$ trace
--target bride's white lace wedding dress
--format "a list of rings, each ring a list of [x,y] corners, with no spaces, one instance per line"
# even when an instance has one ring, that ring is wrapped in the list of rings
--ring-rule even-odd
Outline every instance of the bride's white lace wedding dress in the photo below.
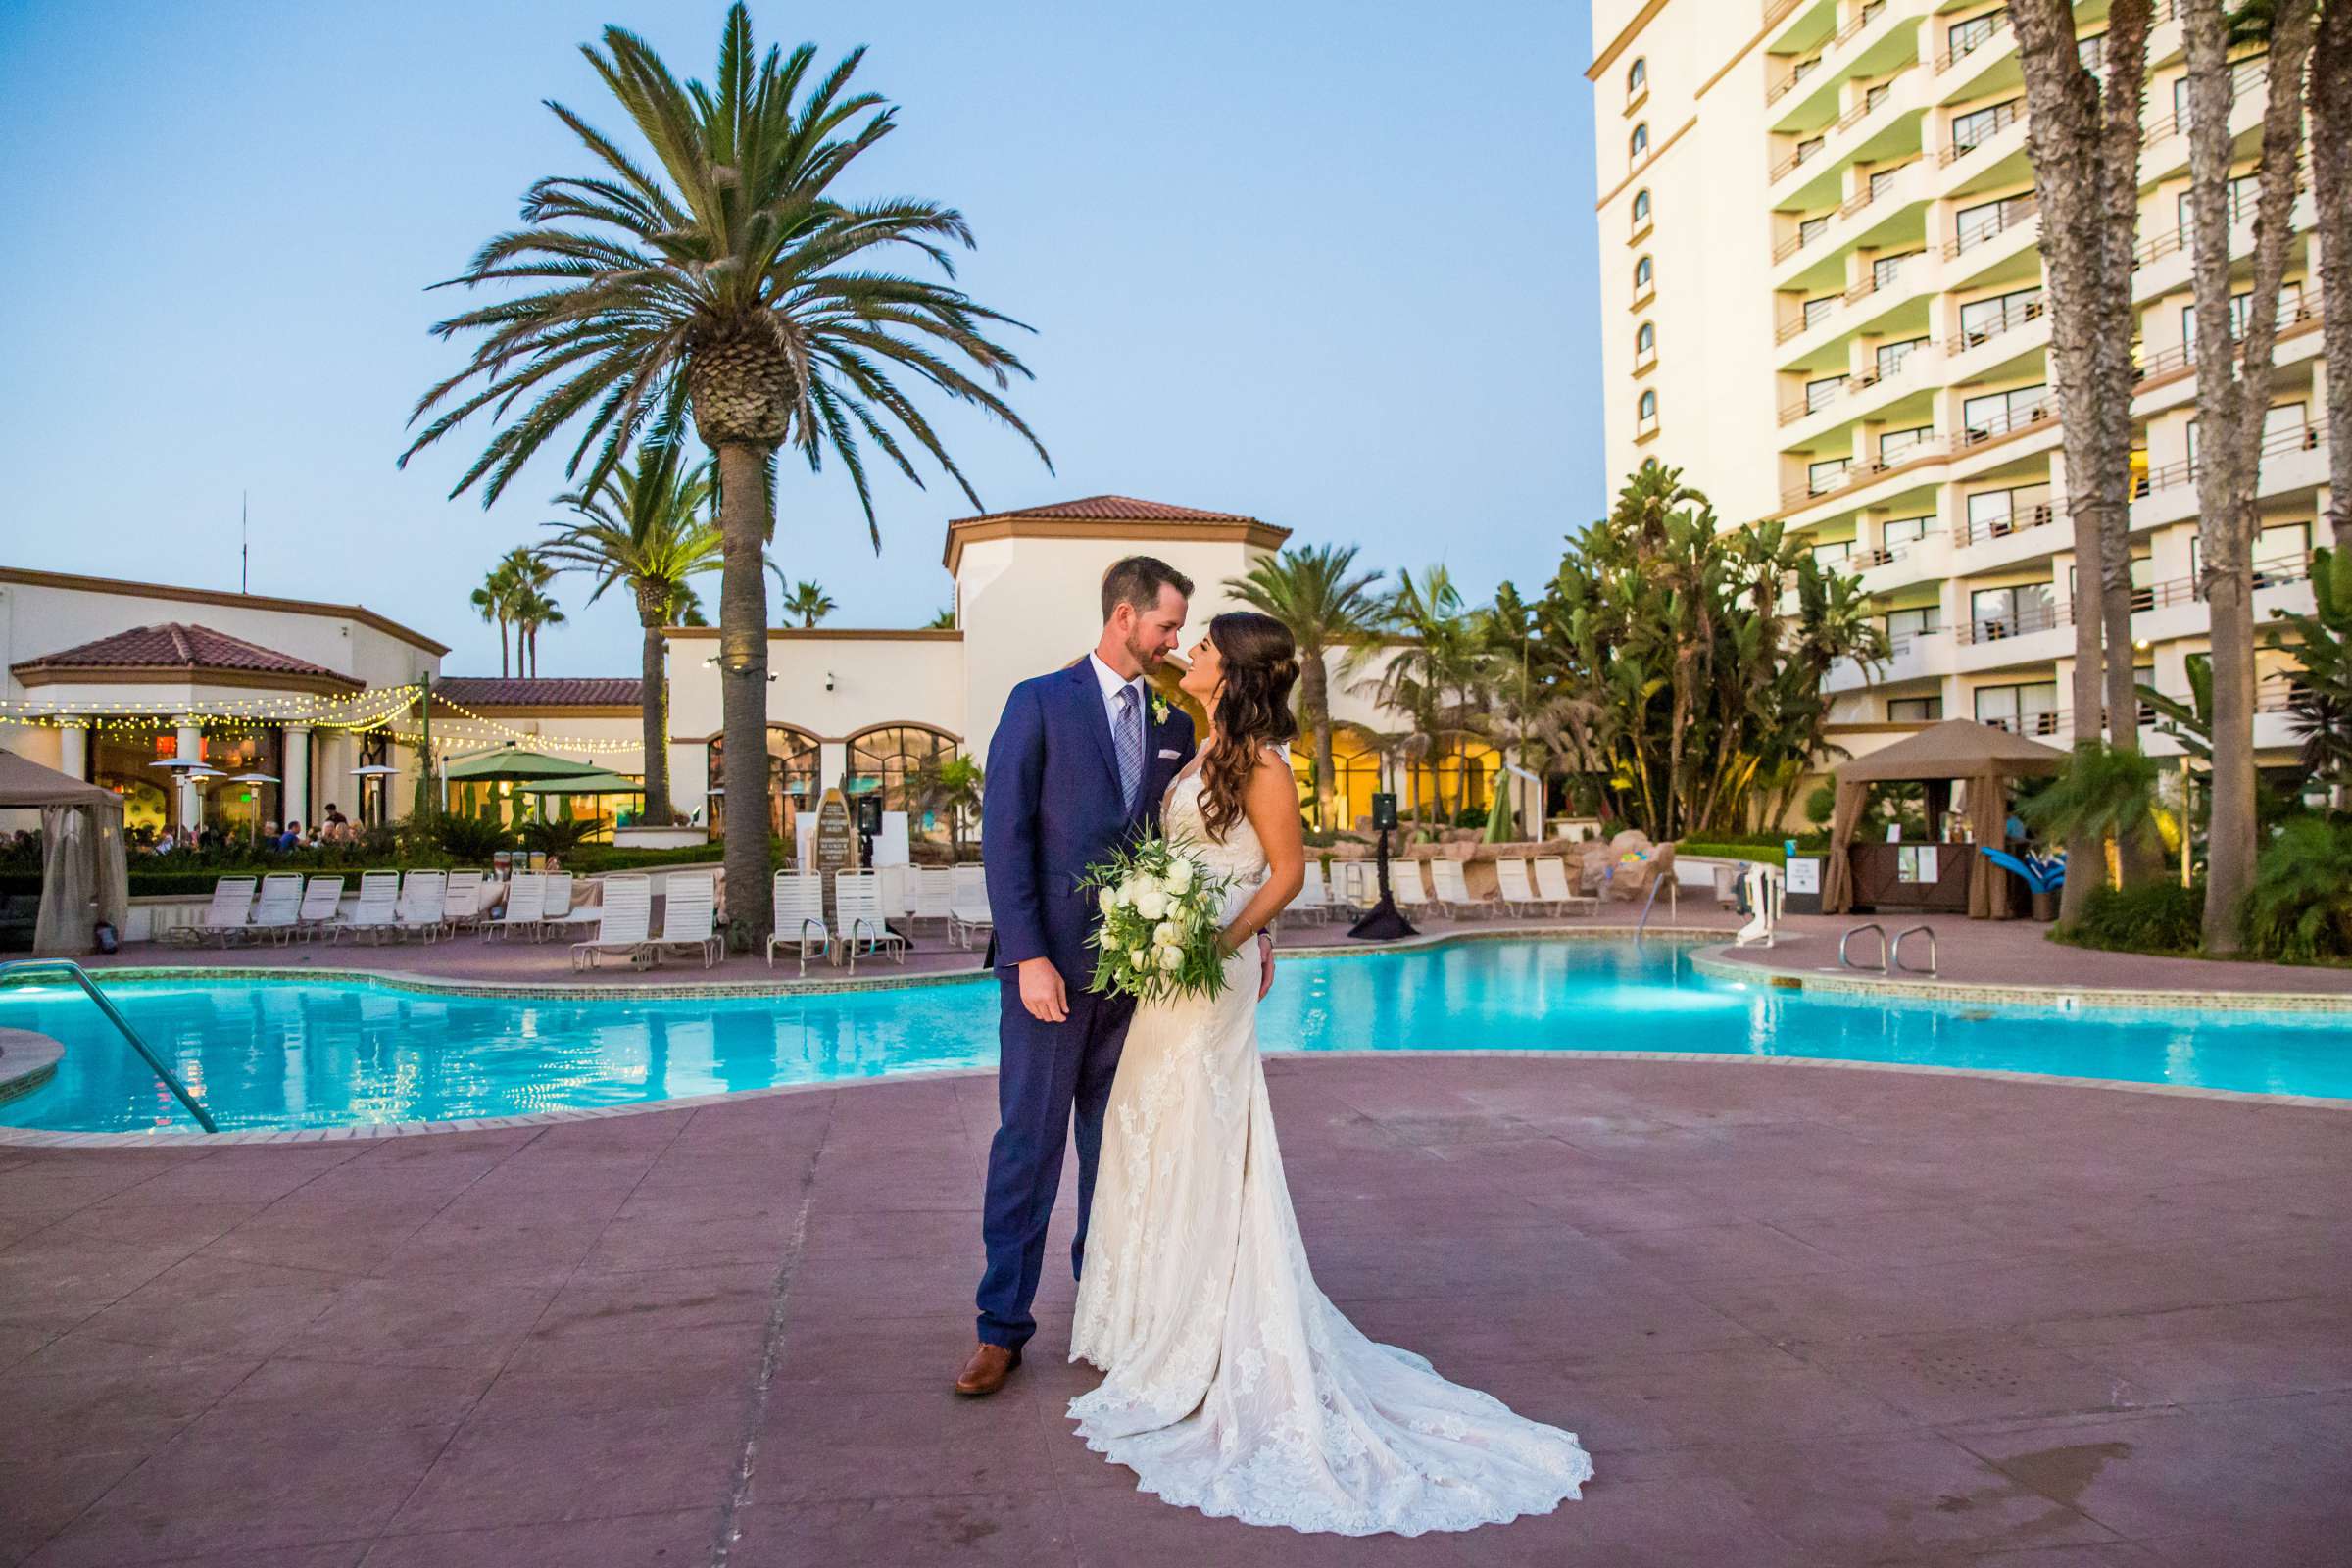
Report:
[[[1137,1472],[1140,1489],[1174,1503],[1251,1523],[1352,1535],[1460,1530],[1554,1509],[1592,1474],[1573,1434],[1521,1418],[1491,1396],[1446,1382],[1421,1356],[1366,1339],[1320,1292],[1310,1272],[1282,1169],[1256,1040],[1257,956],[1253,943],[1229,958],[1223,993],[1138,1007],[1122,1052],[1103,1136],[1070,1351],[1108,1375],[1068,1408],[1088,1446]],[[1222,844],[1208,840],[1200,814],[1198,770],[1178,779],[1163,813],[1166,832],[1235,882],[1227,918],[1266,872],[1261,847],[1245,819]]]

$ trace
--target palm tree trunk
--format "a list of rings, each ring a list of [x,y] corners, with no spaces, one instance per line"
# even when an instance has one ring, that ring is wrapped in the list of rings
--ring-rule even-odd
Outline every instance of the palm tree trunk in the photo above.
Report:
[[[642,634],[641,658],[642,700],[641,705],[644,788],[644,820],[651,825],[667,825],[673,817],[667,753],[667,699],[664,665],[664,649],[659,606],[650,615],[643,612],[644,593],[640,591]]]
[[[1312,777],[1318,826],[1327,830],[1333,827],[1332,812],[1336,769],[1324,653],[1320,647],[1302,651],[1300,694],[1314,747]]]
[[[2330,471],[2329,530],[2338,551],[2352,547],[2352,5],[2328,4],[2322,9],[2311,61],[2309,89],[2311,155],[2318,233]]]
[[[502,614],[497,621],[501,655],[501,677],[508,678],[511,674],[508,645],[508,622]]]
[[[718,449],[722,544],[719,657],[722,686],[723,785],[728,826],[723,854],[730,922],[755,949],[773,924],[767,833],[767,606],[765,592],[766,453],[753,444],[732,441]]]

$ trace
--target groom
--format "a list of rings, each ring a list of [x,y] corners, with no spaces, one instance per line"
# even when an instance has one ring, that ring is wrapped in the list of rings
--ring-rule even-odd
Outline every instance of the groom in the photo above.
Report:
[[[1195,754],[1190,717],[1152,695],[1148,678],[1176,647],[1194,584],[1157,559],[1135,555],[1114,564],[1102,585],[1102,631],[1094,653],[1065,669],[1027,680],[1011,690],[989,750],[983,807],[986,878],[995,926],[994,963],[1001,990],[1000,1127],[991,1147],[983,1221],[986,1266],[978,1294],[978,1344],[955,1385],[959,1395],[990,1396],[1003,1386],[1036,1326],[1031,1310],[1074,1111],[1079,1163],[1074,1269],[1080,1266],[1104,1111],[1133,1006],[1132,999],[1089,992],[1095,956],[1085,943],[1098,914],[1078,879],[1125,839],[1156,827],[1160,795]]]

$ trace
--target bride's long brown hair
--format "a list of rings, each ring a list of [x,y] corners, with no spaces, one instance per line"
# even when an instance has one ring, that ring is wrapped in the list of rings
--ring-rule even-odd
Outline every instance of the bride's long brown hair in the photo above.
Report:
[[[1273,617],[1256,612],[1237,611],[1215,615],[1208,624],[1208,635],[1220,658],[1222,686],[1212,719],[1217,741],[1202,761],[1201,817],[1208,836],[1221,843],[1243,815],[1247,783],[1264,747],[1287,745],[1298,733],[1290,697],[1299,671],[1295,641],[1287,626]]]

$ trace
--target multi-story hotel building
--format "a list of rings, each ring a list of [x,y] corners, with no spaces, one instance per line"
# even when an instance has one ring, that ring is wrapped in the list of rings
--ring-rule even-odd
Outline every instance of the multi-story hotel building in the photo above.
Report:
[[[1889,634],[1893,658],[1872,677],[1845,666],[1831,675],[1841,745],[1860,753],[1928,720],[1969,716],[2063,742],[2072,735],[2072,557],[2020,63],[2005,8],[1976,0],[1596,0],[1593,8],[1605,425],[1610,469],[1622,475],[1651,457],[1685,469],[1728,525],[1781,518],[1824,559],[1858,571]],[[2185,659],[2207,647],[2208,612],[2199,596],[2184,54],[2180,19],[2160,0],[2150,42],[2134,308],[2139,377],[2134,397],[2133,639],[2144,681],[2171,695],[2188,691]],[[2256,612],[2310,608],[2309,551],[2328,541],[2324,374],[2309,194],[2297,204],[2260,490]],[[2265,764],[2293,759],[2283,707],[2292,660],[2266,652],[2255,738]],[[2238,67],[2231,126],[2248,169],[2265,98],[2259,60]],[[2247,180],[2230,236],[2238,276],[2250,279],[2254,196]],[[2105,6],[2078,7],[2083,58],[2096,69]]]

